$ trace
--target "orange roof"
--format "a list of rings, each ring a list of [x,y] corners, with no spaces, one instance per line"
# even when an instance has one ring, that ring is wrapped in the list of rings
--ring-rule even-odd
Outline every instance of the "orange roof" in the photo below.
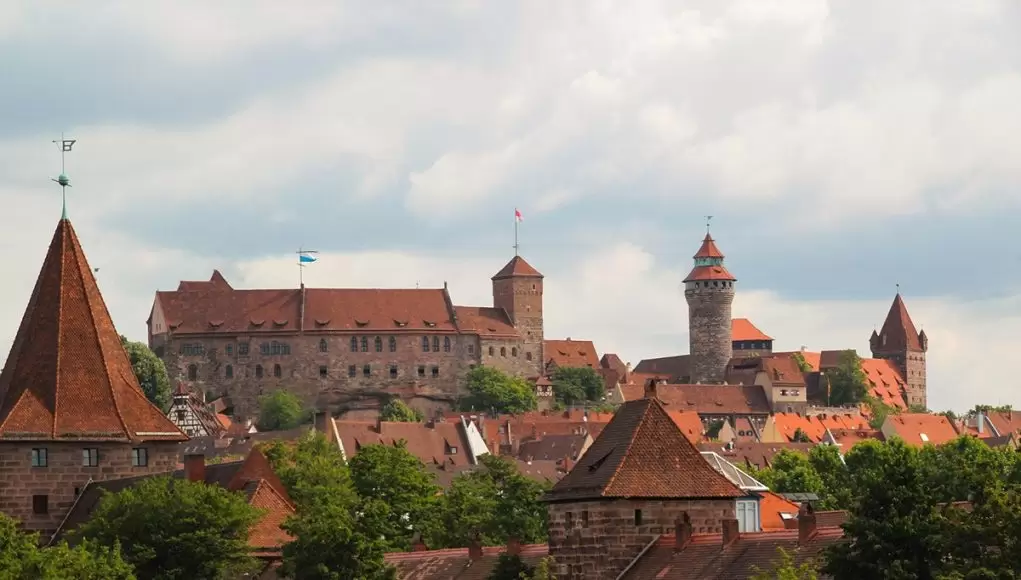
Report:
[[[906,409],[907,405],[904,400],[903,393],[905,382],[898,369],[891,361],[884,359],[861,359],[861,367],[867,378],[869,391],[871,395],[877,398],[886,404],[899,409]]]
[[[689,441],[695,444],[702,442],[704,432],[704,428],[700,418],[697,413],[689,411],[667,410],[669,416]]]
[[[842,446],[845,451],[851,448],[859,442],[872,439],[883,441],[884,437],[881,431],[865,426],[869,428],[853,429],[830,429],[830,433],[837,444]]]
[[[957,438],[958,434],[947,417],[940,415],[932,415],[924,413],[902,413],[898,415],[890,415],[883,426],[883,431],[889,435],[896,435],[910,445],[921,446],[928,444],[939,445]]]
[[[599,359],[592,341],[584,340],[573,340],[569,338],[565,340],[544,340],[544,351],[547,361],[551,361],[559,367],[582,367],[599,368]]]
[[[0,438],[107,440],[157,440],[184,441],[188,438],[143,394],[102,297],[73,227],[68,219],[61,219],[58,223],[43,265],[0,379]]]
[[[495,275],[491,278],[495,280],[513,277],[536,277],[543,278],[542,274],[529,264],[520,256],[515,256]]]
[[[811,371],[816,372],[820,370],[821,357],[821,353],[802,350],[797,351],[783,352],[774,352],[773,355],[789,355],[800,354],[807,364],[811,367]]]
[[[1013,411],[1007,412],[991,412],[985,415],[1002,437],[1013,432],[1021,431],[1021,412]]]
[[[772,492],[767,491],[765,492],[759,492],[760,498],[760,521],[762,530],[776,530],[785,529],[785,520],[781,517],[781,513],[789,514],[795,517],[799,512],[799,506]]]
[[[250,496],[249,505],[264,511],[261,518],[253,524],[249,532],[248,545],[255,550],[273,550],[278,549],[293,540],[292,536],[280,526],[295,513],[295,509],[278,490],[264,480],[259,480],[249,485],[253,488]]]
[[[407,450],[427,465],[435,465],[468,466],[473,464],[467,444],[462,434],[460,424],[442,421],[427,423],[383,422],[367,422],[335,420],[334,424],[341,439],[344,451],[348,458],[353,457],[363,447],[374,444],[392,445],[401,440],[405,440]]]
[[[719,258],[721,259],[725,257],[715,244],[715,243],[708,231],[699,249],[693,257],[694,258]]]
[[[804,388],[806,383],[804,374],[796,362],[791,355],[781,354],[773,354],[775,355],[761,357],[762,370],[767,373],[772,383],[776,384],[795,385]]]
[[[732,341],[762,341],[773,340],[773,338],[765,334],[751,323],[747,318],[736,318],[732,320]]]
[[[455,311],[459,328],[464,332],[472,333],[488,337],[505,337],[518,338],[519,334],[502,308],[455,306]]]
[[[789,441],[793,442],[795,434],[799,428],[813,442],[819,442],[824,438],[826,427],[819,420],[814,417],[804,417],[795,413],[774,413],[773,418],[777,431]]]
[[[713,266],[698,266],[692,269],[683,282],[694,281],[736,281],[736,278],[722,265],[715,265]]]

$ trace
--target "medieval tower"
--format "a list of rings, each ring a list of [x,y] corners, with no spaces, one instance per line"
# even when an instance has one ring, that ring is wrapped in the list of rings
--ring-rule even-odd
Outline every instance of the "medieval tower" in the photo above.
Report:
[[[685,279],[685,297],[689,307],[690,379],[693,383],[718,384],[724,382],[725,372],[733,354],[732,335],[732,305],[736,280],[724,267],[724,256],[716,246],[708,231],[694,259],[694,267]]]
[[[873,332],[870,338],[870,347],[873,358],[889,359],[899,369],[906,384],[905,393],[908,404],[913,405],[927,406],[926,383],[926,354],[928,347],[928,341],[924,330],[917,333],[899,291],[895,297],[881,330]]]
[[[524,358],[516,372],[524,376],[538,376],[542,374],[544,360],[543,299],[543,275],[519,256],[515,256],[492,278],[493,298],[493,307],[504,310],[523,341]]]

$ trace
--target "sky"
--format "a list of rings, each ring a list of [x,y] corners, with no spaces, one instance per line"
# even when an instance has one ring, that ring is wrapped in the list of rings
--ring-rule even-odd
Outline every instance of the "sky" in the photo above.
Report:
[[[120,332],[142,340],[154,293],[220,269],[235,287],[297,286],[296,249],[319,249],[320,261],[304,271],[307,286],[448,287],[458,305],[491,304],[490,278],[514,253],[513,209],[521,210],[520,253],[545,275],[545,327],[548,338],[588,339],[629,361],[687,352],[687,311],[680,285],[712,214],[712,232],[739,284],[733,315],[749,318],[784,350],[854,348],[867,357],[869,334],[882,324],[898,284],[915,324],[929,335],[928,372],[930,408],[964,410],[978,403],[1021,405],[1021,386],[1009,362],[1021,347],[1021,256],[1015,228],[1021,208],[1021,4],[1010,0],[741,0],[349,2],[339,0],[103,1],[75,4],[41,0],[0,2],[0,203],[4,218],[0,230],[0,357],[8,351],[60,213],[60,152],[52,142],[63,134],[78,141],[66,159],[68,210]]]

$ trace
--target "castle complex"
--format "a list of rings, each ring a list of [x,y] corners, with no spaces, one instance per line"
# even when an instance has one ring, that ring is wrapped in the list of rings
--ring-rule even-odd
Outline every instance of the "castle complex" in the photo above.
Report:
[[[543,275],[517,255],[492,277],[493,306],[455,306],[446,285],[440,289],[234,289],[217,270],[207,282],[182,281],[176,291],[157,291],[148,322],[149,345],[165,362],[172,379],[186,383],[192,391],[230,398],[235,416],[250,417],[256,412],[259,395],[284,386],[317,406],[356,415],[362,410],[374,412],[383,397],[398,396],[426,413],[450,407],[467,372],[475,365],[488,365],[518,376],[535,379],[544,372]]]

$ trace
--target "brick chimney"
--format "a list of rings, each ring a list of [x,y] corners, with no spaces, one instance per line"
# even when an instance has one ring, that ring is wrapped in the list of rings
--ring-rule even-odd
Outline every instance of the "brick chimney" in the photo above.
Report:
[[[690,541],[693,529],[690,518],[687,512],[683,512],[681,516],[675,523],[675,550],[678,551],[682,550]]]
[[[474,534],[469,543],[468,549],[469,559],[474,562],[482,558],[483,556],[483,551],[481,541],[478,534]]]
[[[203,454],[186,454],[184,461],[184,468],[186,479],[193,482],[205,482],[205,458]]]
[[[515,537],[511,536],[507,539],[506,554],[509,556],[516,556],[520,555],[521,551],[521,545],[519,539]]]
[[[816,534],[817,530],[817,522],[813,507],[806,502],[801,505],[798,516],[798,541],[799,545],[803,545],[813,538]]]
[[[733,518],[722,520],[723,540],[723,546],[726,547],[730,546],[738,539],[740,535],[739,531],[738,520]]]
[[[651,399],[658,398],[658,379],[650,379],[645,386],[644,394],[644,398]]]

